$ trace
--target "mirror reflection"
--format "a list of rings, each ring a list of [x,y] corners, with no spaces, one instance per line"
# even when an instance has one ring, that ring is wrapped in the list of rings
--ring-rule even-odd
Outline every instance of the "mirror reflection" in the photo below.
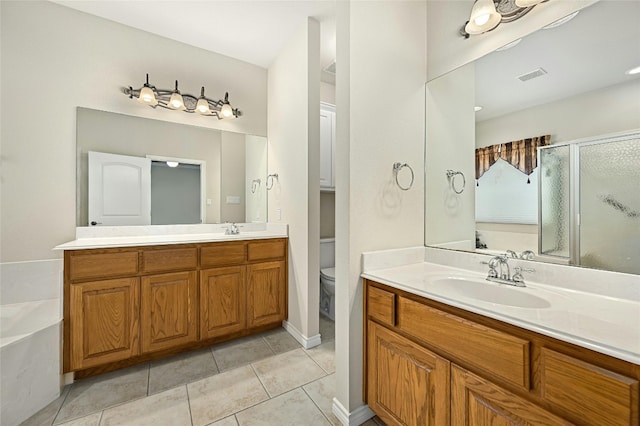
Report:
[[[580,11],[574,18],[560,26],[548,26],[503,50],[498,50],[429,82],[426,87],[427,107],[425,245],[493,254],[504,253],[546,261],[640,274],[640,214],[640,197],[636,196],[640,183],[640,75],[626,72],[640,65],[640,28],[637,24],[640,2],[597,2]],[[446,170],[460,170],[472,184],[459,194],[451,190]],[[491,164],[478,164],[477,152],[490,151]],[[548,143],[535,144],[531,141],[549,137]]]
[[[84,108],[77,108],[77,226],[136,225],[156,225],[235,222],[266,222],[267,198],[265,183],[267,170],[267,139],[262,137],[142,118]]]

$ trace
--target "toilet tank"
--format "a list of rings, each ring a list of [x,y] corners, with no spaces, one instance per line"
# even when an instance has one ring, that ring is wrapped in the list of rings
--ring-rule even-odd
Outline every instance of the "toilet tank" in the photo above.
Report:
[[[335,238],[325,238],[320,240],[320,269],[326,268],[335,267]]]

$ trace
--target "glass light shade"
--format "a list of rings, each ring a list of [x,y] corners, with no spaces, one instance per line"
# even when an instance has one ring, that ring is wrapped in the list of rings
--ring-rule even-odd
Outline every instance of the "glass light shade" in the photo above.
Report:
[[[545,0],[515,0],[515,3],[517,7],[523,8],[530,7],[540,3]]]
[[[465,27],[465,31],[469,34],[480,34],[495,28],[500,23],[502,16],[497,12],[493,0],[477,0],[472,9],[469,21]]]
[[[210,114],[210,110],[209,105],[206,99],[203,98],[199,98],[197,102],[196,109],[199,113],[207,115],[208,114]]]
[[[228,104],[224,104],[221,108],[220,112],[221,116],[221,118],[230,118],[234,117],[232,107]]]
[[[637,67],[630,69],[627,71],[626,72],[627,75],[631,75],[640,74],[640,66],[637,66]]]
[[[169,106],[173,109],[179,110],[183,110],[185,109],[184,102],[183,98],[181,94],[177,92],[173,92],[171,96],[169,103]]]
[[[144,86],[140,91],[138,101],[141,103],[154,106],[158,104],[157,100],[153,91],[150,87],[146,86]]]

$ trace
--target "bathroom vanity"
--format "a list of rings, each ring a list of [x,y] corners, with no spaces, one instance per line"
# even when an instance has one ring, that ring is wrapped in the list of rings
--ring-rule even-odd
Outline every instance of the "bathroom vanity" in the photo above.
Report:
[[[287,317],[287,253],[288,241],[286,237],[270,237],[268,233],[246,233],[225,238],[218,235],[212,240],[202,235],[173,237],[180,243],[170,244],[172,237],[108,238],[75,241],[59,247],[64,251],[64,372],[75,372],[75,378],[88,376],[196,348],[278,327]]]
[[[594,425],[637,425],[639,421],[640,341],[638,302],[608,301],[611,305],[592,305],[586,308],[596,311],[592,317],[602,319],[602,327],[612,316],[626,317],[620,329],[596,330],[596,323],[586,315],[561,313],[567,304],[580,305],[583,295],[569,292],[571,299],[566,299],[562,289],[548,291],[542,285],[527,289],[514,289],[550,302],[548,306],[527,305],[538,299],[526,297],[518,300],[507,294],[502,298],[514,304],[502,309],[495,304],[455,296],[455,291],[431,289],[430,284],[464,285],[467,279],[482,287],[483,277],[469,276],[458,277],[460,270],[424,263],[364,273],[364,398],[370,408],[388,425],[491,425],[495,424]],[[554,326],[544,322],[545,312],[558,317],[553,321],[583,323]],[[599,312],[614,307],[619,302],[620,311],[613,314]]]

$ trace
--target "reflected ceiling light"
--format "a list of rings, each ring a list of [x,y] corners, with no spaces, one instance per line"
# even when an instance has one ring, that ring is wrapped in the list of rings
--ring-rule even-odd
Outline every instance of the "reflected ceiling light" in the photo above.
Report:
[[[474,108],[474,112],[478,112],[482,110],[484,108],[481,106],[475,106]]]
[[[205,97],[204,92],[204,87],[201,88],[201,94],[199,98],[189,94],[181,94],[178,88],[178,81],[175,80],[175,90],[159,89],[149,83],[149,77],[147,73],[145,84],[139,89],[134,89],[130,86],[122,89],[123,93],[143,104],[148,105],[154,108],[158,106],[168,109],[183,111],[189,113],[197,113],[208,116],[213,116],[219,119],[234,119],[241,116],[242,112],[238,109],[231,106],[228,97],[228,91],[225,95],[224,100],[215,100]]]
[[[633,75],[638,74],[640,73],[640,66],[637,66],[637,67],[630,69],[625,72],[625,74],[629,75]]]
[[[519,44],[522,40],[522,38],[518,39],[517,39],[501,47],[496,49],[496,51],[502,51],[507,50]]]
[[[175,161],[166,161],[167,166],[172,168],[176,168],[179,164],[179,162]]]
[[[536,5],[546,0],[476,0],[472,8],[469,20],[465,24],[460,30],[460,34],[466,38],[472,35],[481,34],[490,31],[495,28],[501,23],[506,23],[514,21],[520,18],[526,14]]]
[[[572,13],[571,14],[557,20],[543,27],[543,29],[550,29],[555,28],[564,24],[568,22],[574,18],[576,16],[577,16],[580,11],[576,11]]]

